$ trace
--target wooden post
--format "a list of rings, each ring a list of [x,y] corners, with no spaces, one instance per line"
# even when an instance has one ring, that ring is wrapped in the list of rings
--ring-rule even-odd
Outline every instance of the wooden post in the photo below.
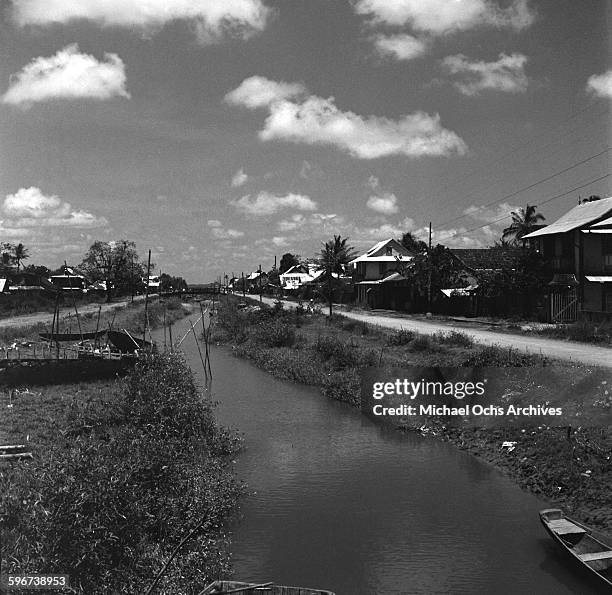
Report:
[[[245,283],[244,272],[242,272],[242,285],[243,299],[245,296]]]
[[[149,285],[150,268],[151,258],[151,252],[150,248],[148,254],[147,277],[147,281],[145,297],[144,321],[143,330],[143,344],[146,340],[146,329],[148,325],[148,307]]]
[[[429,226],[429,231],[428,254],[428,313],[431,313],[431,308],[432,298],[431,294],[432,274],[431,252],[432,232],[432,225],[430,221]]]

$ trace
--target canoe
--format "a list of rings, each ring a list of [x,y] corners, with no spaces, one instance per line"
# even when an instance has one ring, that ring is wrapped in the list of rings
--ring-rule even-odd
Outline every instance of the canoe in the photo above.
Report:
[[[274,585],[273,583],[263,583],[263,584],[232,581],[216,581],[208,586],[198,595],[221,595],[235,593],[241,595],[334,595],[332,591],[317,589]]]
[[[138,350],[143,349],[149,351],[152,349],[152,344],[149,342],[136,337],[132,334],[125,330],[121,331],[109,330],[107,332],[108,339],[112,344],[116,348],[123,353],[132,353]]]
[[[612,547],[597,539],[591,534],[592,530],[586,526],[565,516],[560,509],[546,509],[539,512],[542,524],[551,537],[583,568],[595,579],[601,584],[612,587]]]

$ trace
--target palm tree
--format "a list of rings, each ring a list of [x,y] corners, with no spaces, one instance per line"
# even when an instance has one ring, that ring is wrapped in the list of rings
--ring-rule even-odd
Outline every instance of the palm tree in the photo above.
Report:
[[[328,290],[329,315],[331,318],[332,312],[332,282],[333,274],[339,275],[347,264],[353,259],[355,252],[353,248],[347,245],[348,238],[343,238],[339,235],[334,235],[334,239],[324,243],[317,259],[317,262],[324,272],[324,274],[327,278]]]
[[[30,255],[28,250],[21,242],[13,247],[13,256],[14,260],[17,264],[18,271],[21,265],[22,261],[28,259]]]
[[[503,230],[502,241],[509,240],[512,244],[517,245],[522,237],[535,230],[539,222],[546,219],[541,213],[536,212],[537,206],[527,204],[525,208],[520,208],[515,211],[511,212],[512,222],[510,226]]]

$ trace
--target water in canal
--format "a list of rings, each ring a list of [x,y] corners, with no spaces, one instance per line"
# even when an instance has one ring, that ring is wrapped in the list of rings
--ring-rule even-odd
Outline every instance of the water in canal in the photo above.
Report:
[[[569,566],[544,532],[536,513],[548,504],[519,489],[499,473],[470,456],[434,439],[380,428],[351,407],[323,398],[317,390],[277,380],[221,348],[212,349],[213,395],[218,402],[217,415],[221,423],[239,429],[245,436],[245,448],[238,458],[235,471],[254,493],[243,501],[243,519],[235,529],[232,548],[236,579],[330,589],[339,595],[410,594],[589,594],[597,592]],[[195,372],[202,370],[195,344],[191,338],[182,345]],[[185,323],[178,322],[175,337]]]

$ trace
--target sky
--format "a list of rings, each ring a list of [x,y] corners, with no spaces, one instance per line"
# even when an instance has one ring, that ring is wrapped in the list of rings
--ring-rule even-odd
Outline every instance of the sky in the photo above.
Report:
[[[549,223],[590,195],[611,196],[612,6],[611,0],[178,0],[5,0],[0,6],[0,242],[23,243],[31,252],[30,262],[54,268],[65,262],[78,265],[93,241],[134,240],[144,261],[150,248],[156,269],[195,283],[273,266],[286,251],[311,259],[323,243],[338,233],[359,251],[408,231],[426,240],[431,221],[434,243],[467,248],[487,247],[499,239],[513,209],[535,204]]]

